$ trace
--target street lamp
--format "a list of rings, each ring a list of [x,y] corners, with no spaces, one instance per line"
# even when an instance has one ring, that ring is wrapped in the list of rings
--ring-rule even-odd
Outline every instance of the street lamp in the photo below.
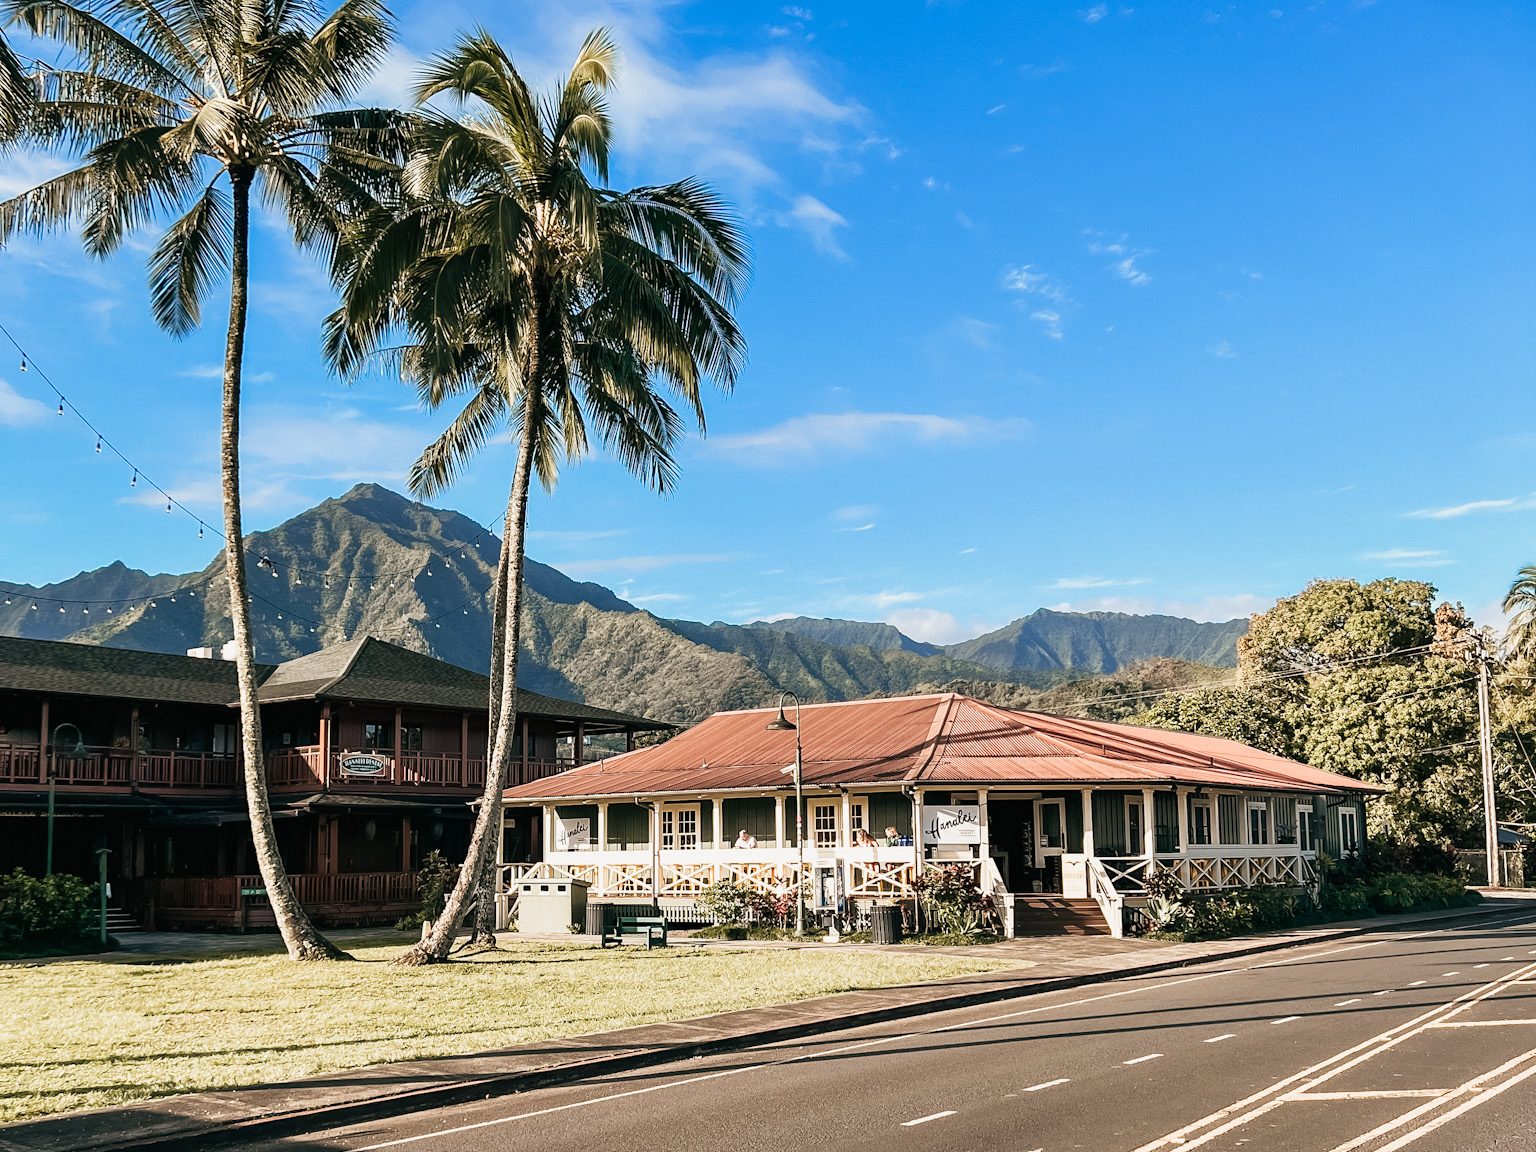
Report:
[[[804,936],[804,907],[805,851],[803,831],[803,763],[800,727],[801,701],[793,691],[781,691],[777,717],[766,726],[767,731],[795,731],[795,759],[792,767],[796,806],[795,819],[798,865],[795,890],[796,900],[796,924],[795,933],[797,937]],[[796,710],[795,722],[791,722],[785,715],[784,706],[786,697],[793,699]]]
[[[87,754],[79,728],[69,723],[62,723],[55,727],[49,741],[47,770],[48,796],[46,832],[45,876],[51,876],[53,872],[54,842],[55,796],[60,739],[60,734],[67,729],[74,734],[74,748],[69,754],[72,759],[81,759]]]

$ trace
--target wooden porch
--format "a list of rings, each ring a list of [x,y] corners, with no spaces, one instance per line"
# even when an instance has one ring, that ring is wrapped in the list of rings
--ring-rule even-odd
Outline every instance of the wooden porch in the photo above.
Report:
[[[148,878],[133,882],[127,905],[144,926],[155,929],[202,928],[270,928],[276,925],[259,874],[209,878],[190,877]],[[301,905],[323,925],[386,923],[416,910],[420,903],[418,876],[412,872],[367,872],[363,873],[289,873]]]

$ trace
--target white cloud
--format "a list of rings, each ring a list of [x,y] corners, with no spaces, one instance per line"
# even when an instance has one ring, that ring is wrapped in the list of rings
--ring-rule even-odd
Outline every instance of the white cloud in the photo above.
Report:
[[[861,533],[875,529],[878,525],[874,522],[868,522],[863,524],[854,526],[846,526],[838,530],[842,532]]]
[[[689,553],[685,554],[667,554],[643,555],[572,561],[556,565],[564,574],[574,577],[584,577],[593,575],[632,576],[679,565],[708,564],[728,562],[736,558],[728,554]]]
[[[961,555],[968,555],[977,553],[980,550],[976,547],[972,546],[961,549],[959,553]]]
[[[356,106],[405,109],[415,106],[412,93],[426,61],[397,44],[392,44],[370,78],[359,91],[355,99]]]
[[[1250,593],[1211,595],[1199,600],[1185,600],[1111,596],[1093,599],[1065,602],[1050,606],[1053,610],[1073,612],[1101,611],[1134,614],[1158,614],[1176,616],[1203,622],[1219,622],[1246,617],[1266,610],[1274,604],[1274,597],[1263,597]]]
[[[684,602],[688,600],[687,596],[679,594],[662,592],[642,595],[626,595],[621,598],[639,607],[643,607],[650,604],[664,604]]]
[[[43,422],[53,410],[47,405],[33,398],[18,393],[4,378],[0,378],[0,425],[12,427],[22,427]]]
[[[981,625],[962,623],[954,614],[940,610],[919,608],[893,611],[886,614],[885,621],[913,639],[923,643],[942,644],[955,643],[983,633],[987,628]]]
[[[846,412],[833,414],[814,414],[796,417],[760,431],[713,437],[705,442],[707,452],[749,464],[781,464],[830,451],[843,453],[878,449],[901,443],[950,444],[1016,438],[1029,428],[1027,420],[995,420],[973,417],[958,418],[934,414]]]
[[[50,151],[40,149],[22,148],[8,152],[4,166],[0,168],[0,200],[11,199],[69,170],[74,165],[71,161],[61,157]]]
[[[1237,357],[1236,351],[1229,341],[1223,339],[1218,341],[1213,345],[1209,349],[1211,355],[1220,359],[1232,359]]]
[[[1154,254],[1156,249],[1131,247],[1126,236],[1114,241],[1092,240],[1086,245],[1089,252],[1096,255],[1108,255],[1116,257],[1109,265],[1110,270],[1119,278],[1136,287],[1143,287],[1151,282],[1152,276],[1138,265],[1137,261]],[[1090,229],[1087,233],[1091,236],[1100,236],[1104,234]]]
[[[1144,585],[1150,582],[1148,578],[1141,577],[1131,578],[1112,578],[1097,576],[1081,576],[1079,577],[1064,577],[1056,579],[1050,586],[1055,589],[1090,589]]]
[[[867,504],[858,504],[842,506],[831,513],[831,518],[841,522],[864,521],[877,514],[879,510],[878,506]]]
[[[840,245],[836,234],[838,229],[847,227],[847,219],[814,196],[802,194],[797,196],[788,210],[774,213],[772,218],[782,227],[798,229],[808,235],[817,250],[836,259],[847,259],[847,254]]]
[[[1106,18],[1108,14],[1108,4],[1101,3],[1089,8],[1078,12],[1080,18],[1085,22],[1091,24],[1097,24]]]
[[[1031,318],[1041,324],[1046,336],[1053,340],[1059,341],[1063,339],[1062,317],[1059,311],[1048,309],[1040,309],[1031,313]]]
[[[264,475],[282,477],[288,480],[376,481],[399,486],[427,440],[418,426],[391,423],[367,418],[356,408],[336,408],[320,411],[310,407],[258,406],[248,409],[243,419],[242,457]]]
[[[606,529],[604,530],[531,530],[526,533],[527,539],[565,543],[582,543],[596,540],[613,538],[626,535],[629,530],[623,529]]]
[[[1433,519],[1451,519],[1484,512],[1508,512],[1526,510],[1536,507],[1536,495],[1520,499],[1506,498],[1475,500],[1453,506],[1419,509],[1406,513],[1410,518]]]
[[[998,103],[987,109],[986,115],[990,116],[994,116],[1000,113],[1006,109],[1007,103]]]
[[[223,381],[225,367],[221,364],[203,364],[190,367],[177,373],[179,377],[194,379]],[[247,373],[242,374],[242,383],[267,383],[275,379],[275,374],[271,372]],[[410,410],[418,410],[420,406],[413,406]]]
[[[1032,263],[1005,269],[1002,280],[1003,287],[1007,290],[1023,294],[1038,296],[1057,304],[1071,303],[1068,288],[1045,272],[1038,270]]]
[[[907,590],[886,590],[880,592],[847,596],[840,602],[843,607],[858,610],[872,610],[881,612],[898,605],[915,603],[928,597],[926,593]]]
[[[1456,562],[1442,550],[1393,548],[1361,554],[1361,560],[1391,564],[1398,568],[1428,568],[1448,566]]]

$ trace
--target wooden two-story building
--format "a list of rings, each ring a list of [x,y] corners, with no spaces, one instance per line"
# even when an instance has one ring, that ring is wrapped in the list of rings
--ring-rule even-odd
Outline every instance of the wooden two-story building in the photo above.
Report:
[[[190,927],[270,923],[252,853],[242,783],[235,666],[230,661],[0,636],[0,868],[42,872],[47,865],[50,777],[54,796],[53,868],[94,878],[99,848],[107,848],[112,902],[147,924]],[[430,850],[461,860],[487,768],[487,677],[381,640],[365,637],[260,670],[266,768],[279,844],[302,901],[325,923],[389,920],[415,906],[415,873]],[[519,692],[516,758],[506,784],[516,786],[578,766],[589,758],[589,741],[617,749],[632,747],[635,734],[667,724],[529,692]],[[504,841],[504,860],[530,859],[544,836],[536,811],[512,815]]]

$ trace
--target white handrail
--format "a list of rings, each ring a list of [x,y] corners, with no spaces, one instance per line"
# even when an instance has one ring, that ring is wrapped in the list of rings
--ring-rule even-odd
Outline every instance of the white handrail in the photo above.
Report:
[[[1103,863],[1096,857],[1089,856],[1087,862],[1089,893],[1097,902],[1114,938],[1122,938],[1124,934],[1124,898],[1116,889]]]
[[[1016,930],[1014,907],[1014,895],[1009,890],[993,858],[989,855],[982,855],[979,874],[979,886],[982,892],[989,896],[1002,924],[1004,937],[1010,939],[1015,938]]]

